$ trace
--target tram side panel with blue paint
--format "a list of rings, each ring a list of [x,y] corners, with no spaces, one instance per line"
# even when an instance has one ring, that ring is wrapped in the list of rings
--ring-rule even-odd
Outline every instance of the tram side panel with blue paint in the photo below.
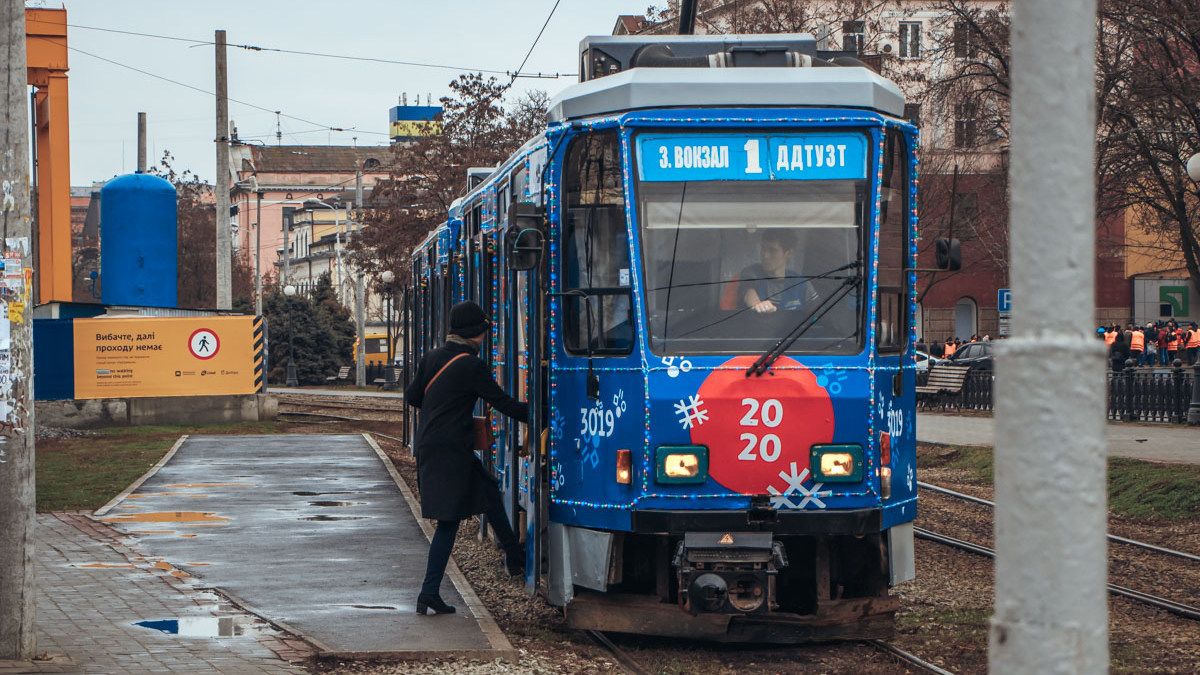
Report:
[[[912,523],[916,515],[914,322],[917,138],[885,80],[860,69],[780,69],[777,85],[797,91],[797,105],[736,106],[741,72],[722,73],[711,85],[692,83],[689,106],[610,107],[595,81],[576,85],[559,97],[550,125],[452,207],[447,221],[414,250],[409,363],[443,341],[449,303],[468,298],[481,303],[496,325],[482,353],[499,381],[537,411],[527,428],[490,415],[496,440],[480,457],[500,483],[508,513],[527,541],[529,589],[564,607],[572,626],[727,640],[795,641],[887,635],[898,603],[888,588],[914,577]],[[828,106],[804,99],[830,70],[845,71],[848,81],[883,92],[876,106],[834,105],[849,95],[825,92]],[[617,93],[634,91],[653,102],[663,82],[640,82],[637,69],[598,81]],[[524,271],[519,247],[544,241],[538,265]]]

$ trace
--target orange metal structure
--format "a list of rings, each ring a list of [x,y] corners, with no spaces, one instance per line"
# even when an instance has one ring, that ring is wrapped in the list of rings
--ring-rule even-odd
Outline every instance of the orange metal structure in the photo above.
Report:
[[[38,304],[72,301],[72,249],[70,215],[70,169],[69,142],[67,17],[65,9],[26,9],[27,58],[28,84],[36,88],[34,99],[34,117],[36,121],[35,156],[38,193],[36,244],[37,248]]]

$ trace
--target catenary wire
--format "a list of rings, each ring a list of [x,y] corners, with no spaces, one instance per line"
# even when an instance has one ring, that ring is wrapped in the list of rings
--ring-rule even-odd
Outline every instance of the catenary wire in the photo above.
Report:
[[[556,0],[550,11],[519,66],[511,73],[508,73],[511,77],[508,87],[510,87],[520,75],[521,71],[525,66],[538,43],[561,1],[562,0]]]
[[[216,96],[214,92],[118,61],[73,46],[63,45],[72,51],[157,79],[196,91],[211,96]],[[314,126],[324,130],[344,132],[352,131],[356,133],[387,136],[387,133],[362,130],[351,127],[341,127],[324,124],[238,99],[226,96],[231,102],[262,111],[277,114],[283,117]]]
[[[489,74],[513,76],[513,72],[491,69],[467,67],[443,64],[374,57],[269,47],[259,45],[238,43],[227,43],[227,47],[259,52],[270,52],[326,58],[448,70],[459,72],[477,72]],[[215,45],[213,40],[192,38],[111,28],[67,23],[67,27],[103,32],[167,40],[187,43],[193,46]],[[576,73],[546,73],[524,74],[518,69],[515,77],[530,77],[553,78],[569,76],[574,77]]]

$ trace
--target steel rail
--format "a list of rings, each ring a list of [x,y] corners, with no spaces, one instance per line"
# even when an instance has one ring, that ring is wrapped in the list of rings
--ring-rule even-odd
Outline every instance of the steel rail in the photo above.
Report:
[[[649,675],[649,671],[641,667],[630,655],[615,644],[602,632],[598,630],[586,630],[585,632],[596,642],[607,651],[612,654],[619,664],[628,672],[634,675]]]
[[[1177,557],[1195,562],[1200,562],[1200,555],[1158,546],[1150,543],[1114,535],[1108,533],[1108,540],[1113,542],[1136,547],[1162,554]],[[921,488],[956,498],[962,500],[994,508],[994,502],[981,498],[955,491],[947,488],[924,482],[918,480],[917,485]]]
[[[391,412],[404,412],[403,402],[394,407],[385,405],[370,405],[358,402],[318,399],[314,397],[299,396],[283,394],[275,394],[276,399],[283,404],[311,407],[339,408],[344,409],[354,409],[368,411]]]
[[[1106,586],[1111,594],[1123,597],[1152,606],[1191,620],[1200,620],[1200,608],[1195,607],[1157,596],[1114,584],[1110,583]],[[937,533],[916,526],[914,532],[916,537],[994,559],[995,555],[994,551],[983,546]]]
[[[891,655],[904,664],[910,665],[935,675],[954,675],[954,673],[938,666],[883,640],[868,640],[867,643]]]

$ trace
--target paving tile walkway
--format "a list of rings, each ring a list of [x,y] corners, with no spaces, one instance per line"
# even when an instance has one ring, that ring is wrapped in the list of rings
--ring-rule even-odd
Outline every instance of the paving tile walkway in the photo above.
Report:
[[[38,590],[36,623],[38,652],[51,654],[51,660],[17,663],[0,660],[0,675],[29,672],[121,674],[132,673],[309,673],[300,662],[307,656],[308,645],[276,630],[211,593],[197,590],[184,574],[159,560],[140,555],[118,532],[82,513],[39,514],[37,521],[36,573]],[[201,632],[211,627],[215,633],[236,633],[226,638],[176,635],[134,625],[139,621],[166,621],[179,619],[184,632]],[[284,658],[296,658],[294,665]]]
[[[1129,423],[1108,423],[1105,430],[1109,455],[1157,462],[1195,464],[1200,464],[1200,428],[1178,425],[1156,425]],[[994,446],[995,430],[994,418],[989,416],[949,415],[921,412],[917,417],[917,439],[922,442],[953,445]]]

